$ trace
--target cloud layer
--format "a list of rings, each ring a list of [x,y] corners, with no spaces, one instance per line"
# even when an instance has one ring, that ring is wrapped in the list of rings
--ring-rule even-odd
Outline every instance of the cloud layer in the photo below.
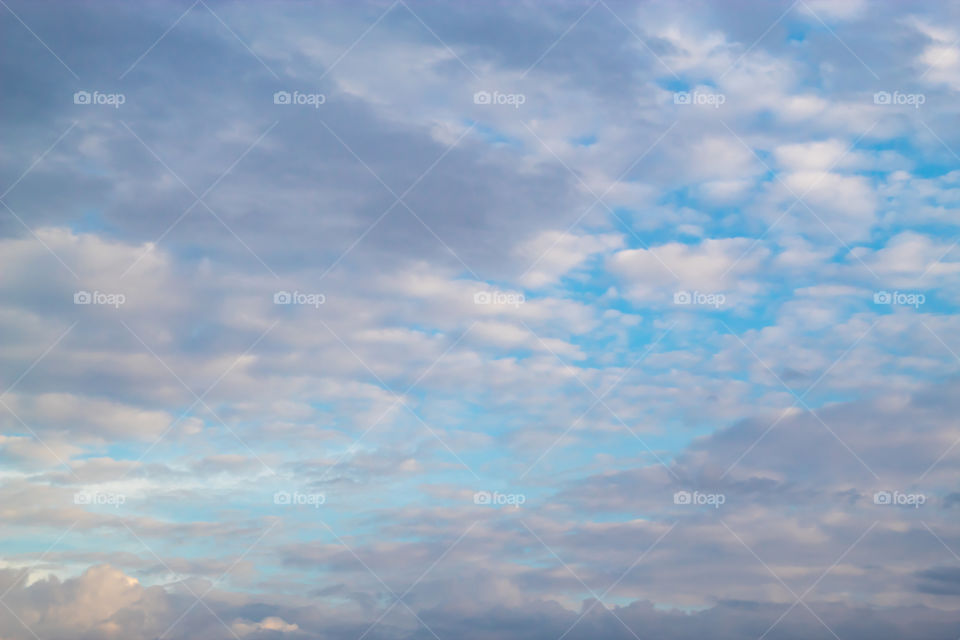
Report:
[[[201,0],[194,4],[5,4],[0,176],[0,520],[0,638],[478,638],[947,638],[960,621],[957,371],[960,357],[955,99],[960,79],[956,7],[824,2],[481,4],[283,2],[266,7]]]

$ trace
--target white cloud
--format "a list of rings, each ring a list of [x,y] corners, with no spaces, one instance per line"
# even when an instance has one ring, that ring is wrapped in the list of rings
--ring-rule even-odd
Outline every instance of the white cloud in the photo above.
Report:
[[[543,287],[552,284],[596,254],[605,253],[623,246],[623,237],[617,234],[580,235],[558,231],[544,231],[532,240],[518,248],[518,253],[526,258],[531,264],[531,268],[523,278],[524,285],[533,288]]]
[[[777,162],[785,171],[794,172],[801,172],[824,171],[834,168],[848,168],[854,164],[858,154],[850,150],[849,144],[837,139],[816,142],[787,144],[779,146],[773,151]]]
[[[768,252],[748,238],[730,238],[726,239],[706,239],[697,244],[671,243],[645,249],[631,249],[618,252],[609,260],[608,267],[625,282],[628,297],[641,301],[664,304],[672,301],[672,292],[681,289],[694,289],[706,292],[720,292],[742,288],[751,289],[750,279],[756,276],[759,267]]]
[[[940,84],[945,85],[954,90],[960,89],[960,39],[956,30],[940,25],[931,24],[925,20],[915,18],[910,21],[913,27],[927,37],[928,42],[920,54],[916,57],[915,63],[921,74],[921,80],[926,83],[935,85]]]
[[[889,239],[885,246],[877,250],[861,249],[857,252],[859,256],[872,270],[885,278],[885,282],[892,286],[932,287],[942,285],[945,279],[960,273],[960,263],[950,259],[950,254],[954,244],[946,240],[935,239],[915,232],[905,231]]]
[[[278,617],[272,616],[265,618],[258,622],[253,622],[246,620],[237,620],[230,626],[237,635],[243,636],[266,631],[272,631],[284,633],[299,631],[299,625],[289,623]]]
[[[10,395],[4,400],[15,413],[38,429],[71,433],[74,438],[118,438],[151,439],[165,431],[175,420],[175,416],[169,412],[153,410],[121,404],[110,400],[81,396],[74,394],[49,392],[32,395],[16,393]],[[6,420],[11,426],[17,423],[7,416]]]

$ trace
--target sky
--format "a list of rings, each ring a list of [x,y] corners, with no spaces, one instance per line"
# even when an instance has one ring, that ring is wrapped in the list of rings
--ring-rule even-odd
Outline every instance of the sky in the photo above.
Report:
[[[960,201],[960,4],[875,1],[428,2],[419,0],[66,2],[0,0],[0,640],[444,640],[727,639],[954,640],[960,633],[960,376],[960,230],[955,212]]]

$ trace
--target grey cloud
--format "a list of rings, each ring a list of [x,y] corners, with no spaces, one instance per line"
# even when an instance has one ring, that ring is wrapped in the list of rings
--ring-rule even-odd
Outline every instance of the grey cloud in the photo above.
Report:
[[[32,583],[28,588],[13,572],[5,572],[3,583],[12,589],[7,598],[28,628],[51,639],[72,638],[103,640],[110,638],[151,638],[165,632],[172,638],[189,638],[201,633],[210,638],[234,637],[226,626],[277,619],[274,626],[297,629],[283,634],[260,631],[256,638],[351,638],[363,633],[376,618],[350,616],[350,620],[332,621],[328,612],[312,607],[286,607],[263,601],[233,599],[221,592],[205,596],[206,606],[199,605],[180,618],[195,600],[188,592],[172,594],[159,587],[146,588],[122,573],[106,565],[91,568],[81,576],[61,581],[56,578]],[[635,634],[677,639],[704,636],[732,639],[763,634],[787,608],[785,604],[725,600],[699,612],[662,611],[644,600],[608,609],[585,599],[578,611],[547,600],[532,600],[521,606],[499,606],[483,612],[472,611],[467,604],[420,609],[418,613],[429,629],[443,637],[460,637],[478,640],[501,638],[532,640],[555,638],[568,630],[572,638],[629,638]],[[896,607],[883,611],[828,603],[810,602],[822,623],[800,607],[785,618],[768,634],[774,638],[808,637],[831,633],[825,626],[846,638],[901,638],[904,634],[923,639],[945,638],[958,621],[955,613],[920,607]],[[373,638],[401,637],[410,639],[432,637],[432,633],[409,615],[387,617],[370,631]],[[5,610],[0,615],[9,625],[8,636],[15,639],[34,637]],[[112,598],[96,604],[89,601],[89,591],[94,589]]]

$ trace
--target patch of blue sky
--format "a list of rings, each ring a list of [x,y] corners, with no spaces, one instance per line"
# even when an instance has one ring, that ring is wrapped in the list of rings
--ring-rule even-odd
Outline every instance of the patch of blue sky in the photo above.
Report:
[[[524,147],[523,143],[520,139],[514,138],[499,130],[489,125],[472,120],[465,120],[465,126],[474,126],[474,132],[480,136],[484,141],[492,145],[501,146],[505,146],[520,149]]]
[[[111,234],[117,230],[105,220],[103,216],[103,212],[97,208],[88,208],[83,210],[79,218],[72,220],[69,224],[71,230],[76,234],[97,233]]]
[[[596,134],[590,133],[592,134],[586,134],[572,139],[571,142],[573,145],[583,147],[590,147],[594,145],[598,142],[598,138]]]

